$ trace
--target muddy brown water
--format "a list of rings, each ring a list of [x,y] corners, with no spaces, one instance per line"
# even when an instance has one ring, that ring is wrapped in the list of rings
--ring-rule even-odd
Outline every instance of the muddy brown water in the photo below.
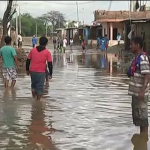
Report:
[[[91,53],[83,55],[81,54],[75,54],[70,56],[70,54],[64,55],[54,55],[54,76],[49,87],[45,86],[43,101],[37,102],[31,98],[30,87],[30,80],[29,76],[26,76],[24,71],[19,73],[17,84],[15,89],[4,90],[2,78],[0,82],[0,150],[127,150],[131,149],[138,150],[148,150],[150,147],[146,140],[139,135],[139,129],[132,124],[131,111],[131,98],[127,95],[128,83],[128,79],[124,73],[124,69],[116,66],[119,61],[112,53],[104,56]]]

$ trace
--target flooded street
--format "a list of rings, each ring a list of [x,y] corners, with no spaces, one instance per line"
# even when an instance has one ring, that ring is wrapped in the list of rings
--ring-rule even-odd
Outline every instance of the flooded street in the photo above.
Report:
[[[53,56],[54,60],[54,72],[52,80],[49,87],[45,86],[44,98],[40,103],[31,98],[30,87],[30,77],[26,76],[25,72],[20,72],[15,90],[4,90],[2,78],[0,80],[0,150],[78,150],[130,150],[134,148],[132,142],[139,148],[137,145],[141,145],[141,150],[146,150],[150,149],[150,144],[145,140],[134,134],[138,133],[139,133],[139,129],[132,124],[131,107],[131,97],[127,96],[128,80],[124,72],[126,71],[122,68],[116,67],[119,62],[118,57],[113,54],[107,54],[107,56],[99,55],[92,53],[82,54],[75,53],[72,55],[69,54],[65,55],[59,55]],[[131,143],[132,135],[134,135],[133,139]],[[134,150],[138,150],[136,146]]]

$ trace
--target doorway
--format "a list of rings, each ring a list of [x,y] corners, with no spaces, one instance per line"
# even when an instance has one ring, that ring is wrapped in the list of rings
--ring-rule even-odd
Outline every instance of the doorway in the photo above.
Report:
[[[118,29],[117,28],[113,28],[113,40],[117,40]]]
[[[102,29],[100,28],[99,27],[98,32],[97,36],[103,37],[102,36]]]

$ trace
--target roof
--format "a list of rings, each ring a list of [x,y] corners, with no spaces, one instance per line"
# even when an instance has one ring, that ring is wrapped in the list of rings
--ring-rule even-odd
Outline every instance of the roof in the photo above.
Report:
[[[137,18],[135,19],[144,18],[150,18],[150,11],[141,12],[137,12],[121,11],[108,11],[100,10],[96,10],[94,15],[95,19],[95,21],[105,19],[124,19]]]
[[[99,23],[108,22],[121,22],[127,20],[125,19],[98,19],[100,20],[96,20],[95,23]]]
[[[140,19],[134,18],[130,18],[132,19],[125,19],[124,21],[139,22],[146,22],[150,21],[150,18],[138,18]]]

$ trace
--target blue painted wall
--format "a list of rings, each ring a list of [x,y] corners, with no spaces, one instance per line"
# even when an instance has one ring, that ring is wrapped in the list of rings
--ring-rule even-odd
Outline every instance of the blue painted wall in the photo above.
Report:
[[[89,27],[85,27],[83,31],[84,33],[84,39],[87,40],[89,39],[90,35],[90,28]]]

